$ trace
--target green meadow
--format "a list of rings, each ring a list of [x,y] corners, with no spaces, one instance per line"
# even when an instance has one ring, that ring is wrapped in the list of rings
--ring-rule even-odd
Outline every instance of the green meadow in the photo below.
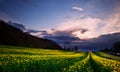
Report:
[[[0,45],[0,72],[120,72],[120,57],[115,56],[101,52],[74,52],[58,50],[41,49],[29,48],[24,47],[6,46]]]

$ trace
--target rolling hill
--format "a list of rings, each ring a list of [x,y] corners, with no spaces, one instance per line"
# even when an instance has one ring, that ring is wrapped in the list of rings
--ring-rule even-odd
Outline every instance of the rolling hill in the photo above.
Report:
[[[46,39],[44,39],[33,36],[26,32],[23,32],[23,31],[19,29],[14,27],[15,26],[12,26],[1,20],[0,23],[0,44],[5,45],[11,45],[15,46],[30,47],[38,48],[53,49],[61,49],[61,47],[53,41]]]

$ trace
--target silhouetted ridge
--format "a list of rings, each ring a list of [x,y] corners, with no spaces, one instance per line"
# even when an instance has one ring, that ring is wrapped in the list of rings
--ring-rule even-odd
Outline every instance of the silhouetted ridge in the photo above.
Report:
[[[21,30],[10,25],[9,25],[3,21],[1,19],[0,21],[0,44],[7,45],[21,46],[26,47],[42,48],[51,49],[61,49],[61,47],[59,45],[52,41],[47,39],[38,38],[27,33],[25,33]]]

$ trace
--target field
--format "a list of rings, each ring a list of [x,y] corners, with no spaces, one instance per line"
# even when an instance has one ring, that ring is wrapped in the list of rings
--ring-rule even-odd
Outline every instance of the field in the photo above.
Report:
[[[120,57],[115,56],[111,55],[101,52],[71,52],[59,50],[40,49],[26,48],[22,47],[6,46],[2,46],[1,44],[0,49],[0,72],[120,72]]]

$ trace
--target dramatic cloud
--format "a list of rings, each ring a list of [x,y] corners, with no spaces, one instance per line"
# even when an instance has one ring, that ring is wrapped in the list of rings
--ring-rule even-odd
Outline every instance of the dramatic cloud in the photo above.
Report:
[[[67,30],[61,31],[63,30],[54,30],[52,34],[55,36],[75,36],[73,33],[77,31],[78,31],[82,34],[88,31],[88,30],[83,28],[77,27],[79,28],[72,28]]]
[[[80,7],[75,6],[71,8],[73,9],[73,10],[84,11],[84,9]]]
[[[116,8],[114,12],[114,13],[109,15],[108,18],[107,17],[104,21],[105,27],[103,27],[102,32],[102,33],[106,34],[111,33],[120,32],[120,7],[118,8]]]
[[[54,35],[64,35],[77,37],[82,38],[91,38],[96,36],[96,29],[99,24],[101,21],[101,19],[93,18],[89,17],[83,18],[81,17],[77,19],[75,18],[70,19],[66,20],[59,25],[56,29],[57,30],[55,30],[51,33]]]
[[[79,42],[78,45],[81,51],[82,49],[83,51],[83,47],[85,50],[98,50],[108,48],[112,48],[113,44],[114,43],[120,41],[120,33],[116,33],[112,34],[102,35],[97,38],[90,39],[82,42]],[[77,44],[75,43],[74,43],[72,44]]]
[[[40,31],[32,30],[28,30],[28,32],[32,35],[42,38],[54,37],[52,35],[47,33],[47,31]]]
[[[103,19],[99,18],[92,17],[88,16],[80,17],[77,16],[77,17],[70,18],[65,20],[61,23],[58,25],[58,27],[53,30],[49,32],[47,32],[55,36],[61,36],[59,35],[68,36],[79,37],[80,39],[93,38],[97,37],[101,35],[113,33],[120,32],[120,8],[115,8],[115,11],[107,16],[107,17]]]

